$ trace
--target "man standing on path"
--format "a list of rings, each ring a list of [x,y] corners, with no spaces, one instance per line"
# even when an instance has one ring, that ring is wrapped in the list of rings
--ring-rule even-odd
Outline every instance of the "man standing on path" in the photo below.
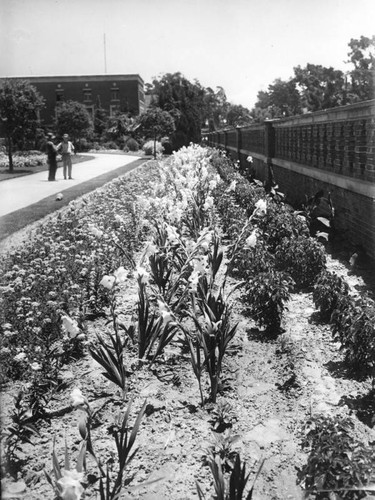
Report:
[[[68,172],[69,179],[72,179],[72,163],[71,156],[75,151],[73,144],[68,140],[69,138],[68,134],[63,134],[63,140],[57,147],[57,151],[61,150],[63,166],[63,171],[64,179],[67,179],[67,168]]]
[[[52,133],[47,133],[47,140],[46,147],[47,159],[49,170],[48,181],[56,181],[55,177],[57,168],[57,159],[56,161],[57,153],[57,149],[53,142],[54,137]]]

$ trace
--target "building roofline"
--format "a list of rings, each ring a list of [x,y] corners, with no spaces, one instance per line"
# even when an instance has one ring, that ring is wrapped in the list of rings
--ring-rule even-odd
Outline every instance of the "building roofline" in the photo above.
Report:
[[[20,80],[27,80],[36,82],[40,83],[49,82],[62,82],[86,80],[87,81],[104,81],[113,80],[126,81],[137,80],[144,85],[144,81],[139,74],[106,74],[104,75],[78,75],[42,76],[14,76],[10,77],[6,76],[0,77],[0,80],[8,79],[13,80],[17,79]]]

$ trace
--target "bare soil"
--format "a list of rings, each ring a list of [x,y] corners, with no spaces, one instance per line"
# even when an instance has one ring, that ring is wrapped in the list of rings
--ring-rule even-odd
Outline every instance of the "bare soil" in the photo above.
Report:
[[[264,465],[256,483],[254,498],[258,500],[303,499],[303,491],[297,483],[297,471],[307,460],[300,447],[301,427],[312,414],[351,414],[355,417],[363,417],[362,399],[370,390],[370,382],[353,380],[345,371],[338,345],[332,341],[329,327],[320,323],[309,292],[293,294],[283,323],[284,333],[277,338],[270,338],[243,314],[243,309],[237,291],[234,300],[234,321],[239,323],[238,331],[226,359],[219,401],[229,402],[232,411],[231,426],[225,431],[228,436],[239,436],[231,448],[240,453],[253,477],[264,459]],[[131,498],[152,500],[171,499],[195,499],[197,480],[208,497],[213,491],[211,476],[204,459],[205,451],[213,440],[210,406],[201,409],[198,386],[190,365],[190,355],[177,343],[167,349],[163,360],[150,369],[147,365],[140,366],[133,349],[129,349],[127,360],[130,373],[129,394],[133,399],[132,421],[146,398],[148,404],[137,441],[139,451],[128,474],[136,474],[130,485],[140,484],[144,481],[161,480],[131,492]],[[62,416],[40,423],[40,437],[33,438],[34,446],[24,445],[19,457],[22,466],[17,477],[24,493],[10,498],[26,498],[30,500],[53,498],[52,489],[45,479],[43,469],[51,471],[52,442],[55,437],[57,454],[63,461],[65,437],[72,457],[76,458],[80,441],[77,425],[82,416],[80,411],[70,407],[69,395],[73,387],[80,387],[89,400],[91,408],[97,412],[92,436],[95,451],[102,463],[115,456],[114,442],[107,431],[116,416],[126,406],[115,386],[102,376],[100,366],[88,355],[70,364],[62,373],[66,388],[57,394],[47,407],[51,412],[65,407],[66,413]],[[134,276],[122,287],[121,308],[125,324],[129,323],[137,303],[137,284]],[[337,260],[328,258],[328,269],[345,277],[354,293],[361,293],[367,286],[362,279]],[[363,442],[375,441],[375,430],[369,425],[370,419],[356,418],[356,432]],[[3,425],[7,425],[7,413],[19,384],[8,386],[2,398]],[[101,318],[87,323],[89,338],[109,330],[105,320]],[[87,462],[88,474],[98,475],[94,460],[89,456]],[[85,498],[96,499],[95,484],[88,487]],[[8,476],[6,484],[13,480]]]

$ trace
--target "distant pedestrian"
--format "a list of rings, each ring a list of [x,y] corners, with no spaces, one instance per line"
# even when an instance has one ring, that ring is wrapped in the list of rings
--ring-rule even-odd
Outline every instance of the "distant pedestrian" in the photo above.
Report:
[[[61,151],[62,157],[63,167],[63,171],[64,179],[67,179],[67,173],[70,180],[72,178],[72,165],[71,154],[75,153],[75,149],[72,143],[68,140],[69,138],[68,134],[63,134],[63,141],[57,145],[57,151]]]
[[[47,133],[47,141],[46,145],[47,161],[49,170],[48,181],[53,181],[57,180],[55,178],[57,166],[57,149],[53,142],[54,137],[52,133]]]

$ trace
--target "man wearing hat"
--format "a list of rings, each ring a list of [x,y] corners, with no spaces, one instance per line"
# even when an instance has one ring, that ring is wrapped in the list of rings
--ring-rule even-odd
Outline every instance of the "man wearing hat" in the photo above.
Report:
[[[67,179],[67,172],[70,180],[72,178],[72,165],[71,154],[75,153],[75,149],[72,143],[68,140],[69,138],[68,134],[63,134],[63,141],[57,145],[57,151],[61,151],[63,166],[63,171],[64,179]]]
[[[54,137],[52,133],[48,132],[47,135],[46,151],[47,155],[47,161],[49,168],[49,172],[48,181],[53,181],[57,180],[55,178],[57,166],[57,162],[56,158],[57,156],[57,149],[53,142]]]

